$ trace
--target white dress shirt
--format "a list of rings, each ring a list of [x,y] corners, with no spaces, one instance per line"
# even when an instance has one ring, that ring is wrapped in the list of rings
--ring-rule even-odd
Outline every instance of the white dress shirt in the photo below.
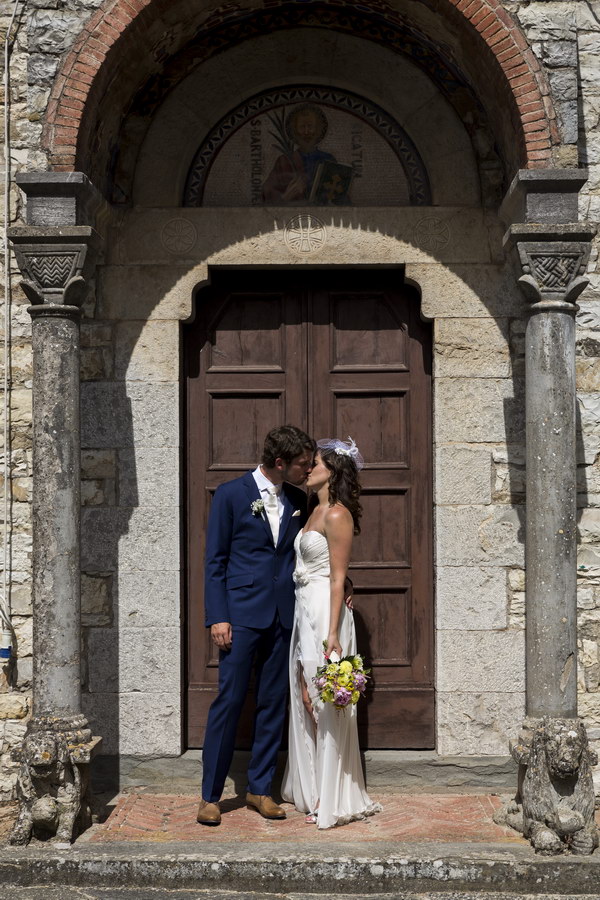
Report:
[[[252,474],[260,492],[261,498],[265,504],[267,503],[269,490],[275,485],[263,474],[259,465],[253,472]],[[276,485],[278,492],[277,498],[280,523],[283,516],[284,508],[281,491],[282,489],[282,485]]]

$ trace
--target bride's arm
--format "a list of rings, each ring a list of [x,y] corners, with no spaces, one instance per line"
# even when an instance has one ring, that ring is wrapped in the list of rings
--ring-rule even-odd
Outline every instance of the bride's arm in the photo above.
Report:
[[[328,510],[324,523],[324,530],[328,543],[330,562],[330,620],[326,654],[327,658],[334,650],[342,657],[344,649],[340,646],[338,632],[341,609],[345,598],[344,585],[349,564],[353,533],[353,522],[351,514],[345,507],[337,506]]]

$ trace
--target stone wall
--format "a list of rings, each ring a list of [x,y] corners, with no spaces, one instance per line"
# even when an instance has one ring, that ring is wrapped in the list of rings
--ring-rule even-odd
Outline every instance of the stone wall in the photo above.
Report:
[[[177,753],[180,745],[179,666],[179,518],[178,329],[201,274],[167,256],[163,264],[179,287],[164,287],[165,304],[145,318],[147,307],[133,266],[129,287],[107,266],[95,295],[87,302],[82,330],[83,445],[82,449],[84,681],[87,709],[105,725],[105,750],[153,755]],[[524,580],[523,563],[524,459],[522,438],[523,304],[511,276],[494,258],[464,267],[445,268],[414,254],[406,273],[422,287],[425,313],[435,319],[436,491],[438,751],[449,755],[505,754],[522,716],[524,704]],[[600,3],[583,0],[503,3],[521,25],[550,81],[562,143],[554,159],[557,165],[588,165],[591,178],[581,194],[581,218],[600,220],[600,75],[596,58],[600,31]],[[11,312],[10,495],[12,609],[18,643],[16,665],[0,673],[0,800],[11,795],[15,769],[9,752],[21,739],[30,710],[31,666],[31,541],[29,500],[31,487],[31,373],[30,322],[13,263]],[[580,557],[580,711],[586,718],[593,744],[600,746],[600,279],[597,249],[590,262],[591,284],[582,297],[578,334]],[[41,145],[42,121],[58,66],[100,0],[30,0],[19,13],[11,63],[11,170],[45,170],[49,164]],[[10,222],[23,222],[23,199],[13,183],[10,192]],[[256,259],[256,245],[238,244],[236,261]],[[119,317],[118,285],[128,298],[129,318]],[[145,266],[150,284],[156,285],[162,267]],[[583,121],[577,119],[578,76],[581,84]],[[3,36],[9,20],[5,6],[0,22]]]

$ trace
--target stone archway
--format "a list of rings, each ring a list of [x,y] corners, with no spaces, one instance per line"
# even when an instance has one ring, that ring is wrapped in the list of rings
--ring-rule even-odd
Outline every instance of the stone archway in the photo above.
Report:
[[[576,195],[582,180],[578,174],[547,169],[558,141],[545,79],[510,16],[495,3],[439,0],[434,6],[442,24],[452,22],[482,68],[480,97],[459,83],[450,93],[458,116],[462,108],[486,113],[476,123],[491,122],[472,136],[497,141],[506,177],[510,178],[520,166],[529,168],[514,179],[504,211],[504,221],[519,223],[508,236],[519,247],[523,285],[533,303],[533,324],[528,331],[528,365],[532,378],[528,392],[530,464],[527,477],[536,479],[538,499],[529,504],[528,551],[544,559],[544,568],[533,566],[528,574],[528,600],[531,623],[528,661],[536,667],[536,680],[528,682],[528,710],[534,718],[543,713],[574,717],[574,700],[573,490],[574,478],[573,435],[572,324],[576,296],[585,284],[583,274],[591,231],[576,224]],[[35,449],[36,482],[34,555],[36,576],[36,614],[41,622],[58,610],[73,622],[78,619],[76,566],[65,576],[61,569],[63,559],[76,560],[80,552],[78,529],[47,528],[48,511],[57,507],[58,482],[66,480],[76,500],[77,467],[65,465],[60,438],[65,423],[60,414],[66,388],[59,378],[48,379],[44,361],[52,349],[67,360],[70,407],[76,410],[79,386],[73,376],[78,350],[71,323],[76,320],[94,244],[93,225],[107,222],[113,211],[101,202],[114,182],[103,181],[103,171],[116,172],[108,162],[119,141],[121,119],[140,140],[132,142],[133,158],[146,132],[146,122],[173,84],[160,78],[181,50],[185,59],[182,21],[235,39],[244,36],[236,15],[204,6],[194,21],[186,4],[122,2],[105,3],[91,18],[56,79],[43,135],[53,171],[25,176],[20,182],[30,197],[28,227],[12,233],[33,305],[36,367],[33,387],[39,426]],[[49,728],[53,717],[70,740],[73,722],[81,724],[76,677],[79,666],[78,630],[73,627],[68,648],[71,689],[67,697],[39,688],[57,664],[48,641],[38,628],[33,728]],[[562,398],[563,426],[553,437],[553,447],[538,466],[543,416],[558,395]],[[407,49],[414,35],[394,4],[369,4],[369,13],[395,25],[394,35],[404,35]],[[424,11],[418,34],[439,50],[437,76],[443,82],[450,69],[434,37],[439,35]],[[564,350],[562,367],[543,368],[558,343]],[[558,480],[564,488],[555,503],[540,507]],[[77,417],[68,425],[73,447],[79,446]],[[549,644],[540,643],[549,616],[554,626]],[[261,7],[248,13],[253,22],[268,14]],[[185,69],[178,60],[172,68],[177,80]],[[495,90],[506,100],[507,116],[503,115]],[[436,236],[446,233],[434,231],[432,252],[440,251]],[[549,387],[544,394],[535,387],[538,380]],[[547,539],[558,532],[566,535],[557,542]],[[131,197],[123,190],[122,204],[126,208]],[[248,237],[241,229],[240,244]],[[305,4],[306,12],[318,5]]]

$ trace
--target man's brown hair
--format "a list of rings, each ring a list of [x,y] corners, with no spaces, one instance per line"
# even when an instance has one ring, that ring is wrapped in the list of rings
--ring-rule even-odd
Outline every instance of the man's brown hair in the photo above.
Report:
[[[310,436],[300,429],[292,425],[284,425],[272,429],[265,438],[261,463],[268,468],[274,468],[277,457],[289,464],[293,459],[307,451],[314,454],[316,447],[316,443]]]

